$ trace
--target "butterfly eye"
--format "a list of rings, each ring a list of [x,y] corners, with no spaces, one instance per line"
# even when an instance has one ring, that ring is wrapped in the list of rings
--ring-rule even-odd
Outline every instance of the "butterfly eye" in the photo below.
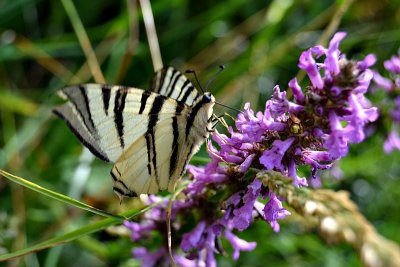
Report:
[[[212,101],[211,96],[211,94],[209,93],[205,93],[203,96],[202,102],[205,103],[210,103]]]

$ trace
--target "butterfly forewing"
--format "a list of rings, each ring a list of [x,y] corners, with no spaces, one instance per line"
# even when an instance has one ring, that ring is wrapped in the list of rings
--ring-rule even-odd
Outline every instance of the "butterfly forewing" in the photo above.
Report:
[[[54,113],[66,121],[68,125],[82,143],[101,159],[115,163],[111,173],[114,183],[114,191],[120,196],[132,197],[142,193],[154,193],[166,189],[173,191],[177,180],[181,177],[190,158],[198,149],[208,135],[208,130],[212,125],[210,120],[214,103],[213,97],[208,93],[200,95],[189,80],[182,74],[173,68],[167,67],[156,73],[152,86],[152,93],[141,89],[92,84],[63,88],[59,94],[68,101],[63,105],[54,109]]]
[[[128,146],[147,131],[146,125],[150,116],[158,114],[150,114],[152,104],[155,98],[160,96],[140,89],[117,86],[111,86],[95,84],[80,85],[82,86],[64,88],[60,93],[69,100],[66,104],[55,109],[54,112],[62,118],[67,121],[68,125],[83,143],[97,156],[104,160],[108,161],[115,162]],[[167,112],[174,115],[174,110],[172,109]],[[82,99],[87,99],[87,101],[82,101]]]

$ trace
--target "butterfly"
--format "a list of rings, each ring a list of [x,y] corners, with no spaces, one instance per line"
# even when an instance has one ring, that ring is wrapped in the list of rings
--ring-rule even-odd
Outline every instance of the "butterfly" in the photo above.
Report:
[[[104,161],[115,163],[110,173],[114,183],[113,190],[120,198],[127,197],[134,197],[140,194],[150,194],[165,190],[173,192],[178,181],[185,172],[188,162],[208,137],[210,132],[214,129],[216,122],[213,110],[215,103],[215,98],[210,92],[200,93],[186,76],[172,67],[166,67],[156,72],[152,82],[151,91],[128,87],[96,84],[86,84],[64,88],[59,91],[59,96],[68,101],[52,110],[56,115],[65,121],[68,126],[81,142],[96,156]]]

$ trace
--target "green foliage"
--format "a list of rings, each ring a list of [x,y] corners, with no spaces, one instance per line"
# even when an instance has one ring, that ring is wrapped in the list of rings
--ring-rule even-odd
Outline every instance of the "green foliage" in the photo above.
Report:
[[[140,266],[130,257],[130,250],[133,245],[128,236],[120,237],[113,231],[99,231],[121,222],[116,218],[103,218],[85,210],[93,211],[92,206],[112,214],[134,216],[141,207],[134,201],[126,201],[121,206],[111,190],[112,182],[109,176],[110,165],[96,160],[89,165],[90,157],[81,153],[82,147],[65,125],[50,114],[56,100],[54,92],[68,83],[95,81],[86,63],[87,58],[79,42],[82,35],[87,34],[107,83],[147,88],[154,70],[139,3],[133,1],[89,1],[3,0],[0,7],[0,167],[28,181],[1,172],[0,180],[0,254],[11,253],[15,255],[37,250],[37,253],[14,260],[17,266]],[[320,42],[326,42],[335,31],[345,31],[349,33],[340,48],[350,57],[360,58],[374,52],[378,58],[377,69],[382,69],[382,62],[397,52],[400,45],[399,11],[400,1],[328,1],[290,0],[280,1],[240,0],[218,1],[159,0],[151,2],[163,61],[182,70],[195,69],[203,85],[217,70],[219,63],[228,67],[209,88],[219,101],[232,107],[241,108],[245,102],[251,102],[253,108],[262,110],[276,83],[285,89],[289,80],[297,74],[298,57],[303,49]],[[400,198],[399,151],[387,156],[383,153],[382,144],[388,130],[388,121],[382,121],[365,143],[352,147],[350,155],[340,163],[344,173],[343,180],[328,179],[326,186],[339,190],[348,190],[366,218],[386,237],[400,243],[398,228],[400,209],[396,202]],[[254,252],[242,253],[238,263],[223,257],[219,258],[220,266],[301,266],[358,266],[362,263],[350,246],[344,244],[333,246],[327,245],[314,233],[307,232],[294,221],[289,220],[281,224],[281,233],[275,235],[268,225],[260,221],[239,236],[259,244]],[[89,168],[90,174],[86,180],[73,179],[78,166]],[[73,25],[81,19],[84,28],[75,33]],[[203,150],[194,161],[204,163],[207,159]],[[370,97],[378,106],[382,97],[379,93]],[[65,242],[68,244],[45,250],[39,249]],[[216,114],[228,112],[235,116],[233,112],[217,107]],[[71,6],[76,8],[76,14],[67,11]],[[344,10],[343,18],[339,10]]]

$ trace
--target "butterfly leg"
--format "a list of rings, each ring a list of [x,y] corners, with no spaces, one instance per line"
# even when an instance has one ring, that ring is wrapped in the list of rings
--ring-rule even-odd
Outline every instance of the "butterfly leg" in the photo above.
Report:
[[[215,128],[219,121],[220,123],[221,121],[221,119],[223,115],[219,116],[217,116],[214,114],[213,113],[211,118],[210,116],[209,122],[212,124],[211,129],[208,129],[207,127],[207,132],[211,133],[215,132]]]

